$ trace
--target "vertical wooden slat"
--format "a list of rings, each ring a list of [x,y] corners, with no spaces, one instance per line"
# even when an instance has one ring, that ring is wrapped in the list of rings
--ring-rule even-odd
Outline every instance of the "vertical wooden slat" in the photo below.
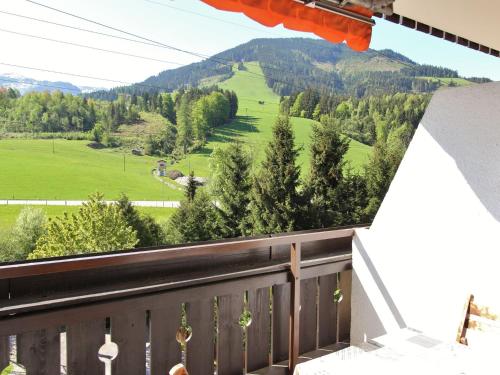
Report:
[[[272,289],[273,294],[272,329],[272,345],[273,363],[278,363],[288,359],[289,344],[289,327],[290,305],[290,284],[274,285]]]
[[[4,368],[7,367],[10,361],[9,358],[10,354],[9,349],[9,336],[0,336],[0,374]],[[5,280],[0,280],[0,302],[8,300],[9,296],[9,279]]]
[[[171,368],[177,364],[181,363],[181,348],[176,339],[176,334],[181,325],[181,307],[179,303],[170,303],[160,308],[151,310],[151,375],[161,375],[168,374]]]
[[[299,353],[301,354],[310,351],[316,350],[317,330],[317,298],[317,278],[309,278],[311,279],[301,280],[300,307],[300,338]]]
[[[105,370],[104,363],[98,359],[98,351],[105,341],[106,327],[104,318],[99,320],[89,321],[82,322],[78,324],[67,326],[66,334],[67,340],[67,359],[68,375],[103,374]]]
[[[1,373],[3,369],[9,365],[9,358],[10,354],[9,349],[9,337],[7,336],[2,336],[4,337],[0,337],[0,373]]]
[[[218,297],[218,324],[217,371],[218,375],[235,375],[243,373],[243,350],[242,329],[238,322],[243,310],[243,294],[235,294]]]
[[[349,342],[350,340],[351,309],[351,293],[352,275],[352,271],[348,270],[340,273],[339,278],[339,288],[342,290],[343,298],[338,307],[339,311],[338,318],[339,322],[338,335],[338,340],[342,342]]]
[[[320,347],[322,347],[336,343],[337,329],[337,305],[334,300],[334,292],[337,286],[337,277],[335,273],[331,275],[323,276],[319,277],[319,317],[318,342]]]
[[[247,331],[247,358],[248,362],[247,367],[247,371],[252,371],[269,366],[270,340],[270,295],[269,288],[263,288],[256,290],[250,290],[248,294],[248,306],[252,317],[252,321]]]
[[[291,281],[290,306],[289,351],[289,370],[292,374],[298,361],[300,341],[300,312],[301,290],[300,270],[301,260],[301,243],[292,243],[290,251],[290,268],[292,276]]]
[[[111,319],[111,340],[118,345],[118,356],[112,363],[112,370],[113,374],[126,375],[145,375],[145,349],[146,327],[146,315],[145,311],[127,311],[120,315],[113,316]]]
[[[60,373],[60,333],[58,328],[49,328],[41,330],[17,335],[17,344],[18,362],[25,367],[28,375],[52,375]]]
[[[187,355],[186,359],[188,372],[191,375],[202,375],[214,373],[214,349],[215,345],[214,340],[214,302],[213,298],[209,298],[188,303],[186,308],[188,323],[192,329],[192,337],[187,346]]]

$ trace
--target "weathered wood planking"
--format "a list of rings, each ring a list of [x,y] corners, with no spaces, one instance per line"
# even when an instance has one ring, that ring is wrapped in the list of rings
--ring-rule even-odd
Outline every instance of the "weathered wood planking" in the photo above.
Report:
[[[98,352],[100,348],[105,342],[106,326],[104,318],[91,321],[85,321],[67,326],[66,330],[67,350],[67,359],[68,375],[100,374],[104,375],[105,370],[104,363],[99,360],[98,356]]]
[[[349,342],[350,340],[351,309],[351,293],[352,275],[352,271],[350,270],[348,271],[344,271],[339,274],[339,288],[341,289],[343,297],[342,301],[339,303],[338,307],[339,311],[338,316],[338,340],[342,342]]]
[[[272,290],[273,296],[272,311],[272,336],[273,342],[272,353],[273,363],[278,363],[288,359],[289,343],[289,327],[290,305],[290,283],[273,286]]]
[[[299,353],[302,354],[306,352],[312,351],[317,349],[316,345],[317,333],[317,278],[312,278],[301,281],[301,290],[300,328],[299,336],[300,338]]]
[[[146,311],[124,311],[124,313],[119,315],[115,315],[111,317],[111,340],[118,345],[118,356],[112,363],[112,373],[123,375],[145,375],[146,369],[145,361],[146,325]]]
[[[337,335],[337,305],[334,300],[334,292],[337,286],[337,277],[335,273],[331,275],[323,276],[319,277],[319,302],[318,307],[319,311],[318,314],[318,341],[319,347],[323,347],[332,344],[336,343]]]
[[[214,298],[206,298],[197,301],[189,302],[186,308],[188,323],[192,329],[192,336],[187,345],[187,355],[186,359],[188,371],[190,375],[202,375],[214,373],[214,357],[215,349],[214,334],[215,330],[214,311]]]
[[[270,329],[270,287],[256,290],[250,290],[248,294],[248,306],[252,317],[252,321],[247,331],[248,344],[247,345],[247,371],[252,371],[269,366],[271,332]]]
[[[242,374],[244,365],[243,360],[243,346],[242,329],[239,323],[239,319],[243,311],[243,293],[238,294],[222,296],[218,298],[218,320],[217,371],[218,375],[233,375]]]
[[[17,346],[18,362],[25,367],[27,374],[32,375],[52,375],[60,373],[60,331],[56,328],[50,328],[32,332],[24,333],[17,336]]]
[[[162,375],[167,374],[171,368],[181,362],[181,347],[176,338],[176,334],[181,325],[181,307],[178,302],[165,299],[165,303],[163,307],[157,308],[151,310],[151,325],[150,329],[151,337],[151,375]]]
[[[4,368],[8,366],[9,362],[9,336],[0,336],[0,374]],[[8,300],[9,296],[9,280],[0,280],[0,303],[5,300]]]

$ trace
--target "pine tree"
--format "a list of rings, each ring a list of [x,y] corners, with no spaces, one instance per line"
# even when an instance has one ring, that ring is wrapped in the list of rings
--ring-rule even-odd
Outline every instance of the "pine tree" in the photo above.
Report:
[[[168,243],[175,244],[200,241],[204,241],[221,238],[222,236],[218,221],[218,216],[215,207],[210,198],[204,191],[199,191],[192,201],[186,200],[181,201],[180,206],[171,217],[165,230]]]
[[[299,218],[303,209],[303,202],[298,191],[299,184],[300,170],[296,163],[298,151],[295,147],[293,132],[289,118],[279,116],[273,128],[273,139],[266,150],[266,157],[262,164],[260,172],[254,177],[253,184],[251,204],[253,227],[253,233],[276,233],[296,230],[300,227]]]
[[[196,193],[198,185],[197,182],[194,177],[194,173],[192,170],[189,175],[187,184],[185,190],[185,195],[188,201],[191,202],[194,200]]]
[[[349,140],[341,135],[335,125],[332,119],[324,118],[322,124],[316,124],[312,125],[311,148],[310,174],[306,188],[310,200],[312,204],[310,207],[312,212],[309,225],[313,225],[316,227],[328,227],[341,224],[341,219],[337,210],[338,205],[335,192],[336,188],[342,180],[343,176],[344,163],[344,157],[349,148]]]
[[[223,149],[219,148],[214,151],[211,157],[211,183],[210,188],[213,199],[217,201],[218,212],[220,216],[220,221],[223,228],[225,237],[235,237],[245,235],[248,231],[248,222],[250,195],[251,186],[250,173],[251,160],[240,143],[234,143]]]
[[[157,246],[161,244],[163,239],[163,234],[160,225],[149,215],[140,213],[132,204],[132,203],[124,193],[116,203],[128,225],[136,231],[138,240],[136,247],[140,247]]]

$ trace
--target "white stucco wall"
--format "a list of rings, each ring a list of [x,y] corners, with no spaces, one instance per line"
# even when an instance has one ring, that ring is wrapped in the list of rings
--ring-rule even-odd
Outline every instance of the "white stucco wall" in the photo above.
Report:
[[[467,293],[472,293],[489,305],[500,305],[500,83],[492,83],[463,88],[444,89],[434,95],[370,230],[359,230],[354,239],[351,341],[356,343],[400,327],[407,326],[425,331],[443,339],[454,340]]]

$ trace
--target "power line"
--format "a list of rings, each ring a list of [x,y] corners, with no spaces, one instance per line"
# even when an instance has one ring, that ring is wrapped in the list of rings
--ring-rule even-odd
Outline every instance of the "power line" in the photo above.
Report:
[[[163,87],[145,84],[110,79],[99,77],[67,72],[63,72],[54,70],[33,67],[22,65],[12,64],[8,63],[0,62],[0,66],[1,65],[19,68],[38,71],[58,74],[76,77],[93,79],[96,80],[114,83],[118,83],[128,85],[134,85],[141,86],[158,89],[162,91],[166,89]]]
[[[48,41],[79,47],[84,48],[115,54],[138,58],[148,60],[170,64],[181,66],[184,65],[179,63],[165,60],[148,57],[138,55],[130,54],[123,52],[116,51],[80,44],[72,42],[65,41],[29,34],[14,31],[0,28],[0,31],[16,35],[38,39]]]
[[[201,58],[207,59],[211,59],[222,64],[227,65],[232,67],[234,65],[234,61],[229,60],[203,54],[183,49],[154,40],[134,33],[129,32],[125,30],[110,26],[103,23],[62,10],[53,7],[31,0],[24,0],[32,4],[69,16],[115,31],[162,46],[166,48]],[[266,78],[265,75],[247,71],[243,71],[249,74],[261,77]],[[281,71],[281,70],[271,67],[267,67],[265,68]],[[281,83],[294,86],[288,82],[281,81]],[[280,82],[276,78],[275,81]],[[304,89],[308,87],[303,86]]]
[[[210,56],[205,55],[198,53],[186,50],[173,46],[162,43],[149,38],[144,37],[140,35],[133,33],[111,26],[81,16],[65,11],[31,0],[24,0],[32,4],[49,9],[53,11],[67,15],[87,22],[92,23],[105,28],[125,34],[140,39],[180,52],[203,58],[209,58]]]
[[[166,4],[162,2],[158,1],[150,0],[143,0],[149,3],[154,4],[168,8],[178,11],[194,15],[224,23],[259,32],[268,35],[268,31],[267,31],[238,23],[229,21],[200,13],[185,9]],[[274,33],[273,33],[275,35],[279,35]]]
[[[201,58],[214,60],[218,62],[232,67],[234,65],[234,61],[229,60],[203,54],[183,49],[170,45],[133,33],[96,21],[59,9],[47,5],[31,0],[24,0],[32,4],[46,8],[56,12],[64,14],[87,22],[95,24],[102,27],[144,40],[153,44]],[[305,85],[299,85],[270,77],[272,80],[276,82],[282,83],[288,86],[298,88],[305,89],[309,88]],[[394,62],[400,63],[403,65],[410,65],[400,61],[398,61],[384,55],[378,51],[374,51],[378,54]],[[261,74],[247,71],[242,71],[249,74],[265,78],[266,80],[267,76]],[[282,72],[282,70],[280,69],[268,66],[263,66],[263,68]],[[84,46],[91,49],[92,47]],[[145,0],[151,2],[151,0]],[[162,4],[168,6],[167,4]]]
[[[157,44],[156,44],[119,36],[87,29],[65,24],[60,23],[47,20],[39,18],[8,12],[0,10],[0,13],[21,18],[39,22],[49,24],[56,26],[75,30],[85,32],[117,39],[136,43],[155,47],[160,48],[166,48]]]

